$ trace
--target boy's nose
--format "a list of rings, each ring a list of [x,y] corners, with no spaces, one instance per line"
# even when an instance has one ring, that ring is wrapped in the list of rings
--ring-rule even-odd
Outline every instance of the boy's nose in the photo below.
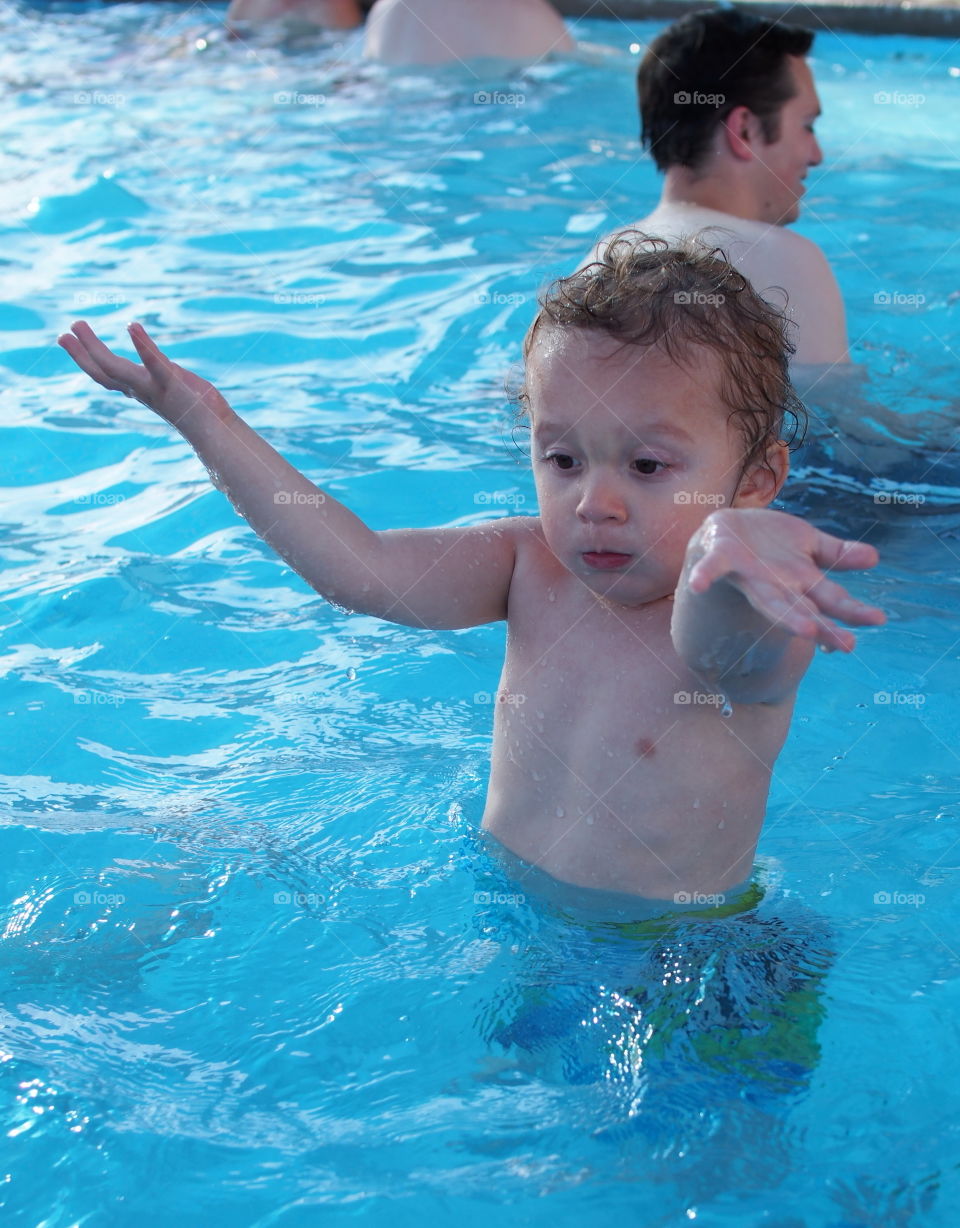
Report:
[[[584,487],[577,508],[577,513],[580,519],[588,523],[597,523],[607,520],[622,522],[626,519],[626,507],[623,500],[611,486],[594,482]]]

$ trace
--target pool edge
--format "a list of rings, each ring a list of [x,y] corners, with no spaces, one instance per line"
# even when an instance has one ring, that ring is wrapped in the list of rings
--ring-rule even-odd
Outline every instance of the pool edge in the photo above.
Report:
[[[790,3],[783,0],[737,0],[743,7],[773,19],[782,19],[814,29],[833,29],[871,33],[889,33],[947,37],[960,35],[960,9],[955,2],[936,4],[878,4],[847,0],[835,3]],[[713,7],[707,0],[552,0],[556,7],[565,17],[581,17],[643,20],[676,18],[686,13]]]

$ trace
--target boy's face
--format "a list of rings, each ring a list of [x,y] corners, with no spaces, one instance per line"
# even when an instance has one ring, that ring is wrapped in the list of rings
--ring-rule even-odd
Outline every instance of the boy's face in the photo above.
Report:
[[[545,540],[562,564],[596,594],[632,607],[661,599],[675,592],[689,538],[710,513],[722,507],[767,505],[776,491],[757,468],[742,476],[744,443],[717,394],[717,363],[712,353],[694,352],[690,371],[675,365],[656,347],[623,346],[603,333],[546,325],[539,328],[527,360],[526,379],[531,425],[534,474]]]

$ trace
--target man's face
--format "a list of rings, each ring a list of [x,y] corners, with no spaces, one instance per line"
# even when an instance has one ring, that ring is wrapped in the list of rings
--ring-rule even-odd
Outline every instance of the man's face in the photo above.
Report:
[[[809,168],[822,162],[823,155],[812,127],[822,111],[807,60],[797,56],[788,56],[787,63],[794,89],[794,96],[785,103],[780,112],[779,136],[774,142],[760,144],[756,149],[759,220],[772,224],[784,225],[795,221],[799,214],[799,201],[805,190],[803,182]]]
[[[539,331],[527,359],[527,386],[532,433],[533,466],[544,538],[560,562],[598,596],[629,607],[664,598],[675,590],[689,538],[711,511],[735,505],[743,461],[743,442],[719,399],[717,361],[709,354],[696,354],[690,370],[681,369],[657,348],[622,347],[602,333],[546,326]]]

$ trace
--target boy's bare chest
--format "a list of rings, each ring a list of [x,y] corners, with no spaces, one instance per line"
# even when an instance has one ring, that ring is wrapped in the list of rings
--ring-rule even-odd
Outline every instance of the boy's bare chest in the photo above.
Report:
[[[674,709],[676,693],[690,690],[692,676],[675,653],[670,634],[671,601],[663,601],[644,611],[620,610],[597,601],[550,601],[533,616],[511,622],[505,682],[511,688],[555,712],[574,712],[588,704],[596,711],[643,712],[655,722]]]
[[[741,705],[731,714],[723,696],[707,687],[677,656],[670,633],[673,600],[665,599],[638,610],[612,606],[601,601],[565,600],[561,592],[553,601],[541,602],[531,615],[511,619],[498,715],[499,730],[513,747],[527,746],[526,754],[573,768],[583,780],[622,778],[627,785],[636,784],[639,768],[652,787],[658,778],[674,782],[688,772],[693,759],[708,773],[754,768],[776,757],[789,714],[756,711]]]

